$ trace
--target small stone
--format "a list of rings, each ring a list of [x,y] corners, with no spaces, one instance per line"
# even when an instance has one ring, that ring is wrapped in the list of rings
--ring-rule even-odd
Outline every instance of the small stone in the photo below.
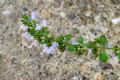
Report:
[[[79,77],[76,76],[71,79],[73,80],[79,80]]]
[[[108,48],[112,48],[113,44],[113,42],[108,42],[108,45],[107,43]]]
[[[106,80],[105,76],[104,75],[100,73],[96,73],[94,76],[94,80]]]
[[[79,30],[76,28],[72,28],[71,34],[74,34],[72,35],[77,34],[79,33]]]
[[[109,63],[100,62],[100,64],[99,64],[101,68],[101,69],[105,70],[109,69],[113,69],[113,66]]]
[[[66,15],[69,20],[73,20],[77,17],[76,16],[75,12],[69,11],[71,12],[67,13],[67,15]]]
[[[6,10],[1,13],[6,16],[7,16],[11,14],[12,13],[8,10]]]
[[[63,19],[64,18],[66,17],[66,14],[63,12],[61,12],[60,15]]]
[[[110,21],[114,24],[118,24],[120,21],[120,17],[116,18],[115,18]]]
[[[87,72],[88,70],[88,65],[87,64],[83,64],[80,66],[80,70],[83,72]]]
[[[79,75],[79,80],[88,80],[85,76],[81,75]]]
[[[74,80],[88,80],[85,76],[81,75],[77,75],[79,76],[75,76],[71,79]]]
[[[86,11],[85,16],[87,17],[91,17],[91,13],[93,12],[90,11]]]
[[[41,16],[46,19],[50,18],[51,17],[51,13],[48,11],[44,9],[41,11]]]

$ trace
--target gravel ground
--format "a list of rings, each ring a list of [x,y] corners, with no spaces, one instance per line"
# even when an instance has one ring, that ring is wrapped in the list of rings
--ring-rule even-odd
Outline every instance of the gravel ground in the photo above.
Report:
[[[53,55],[40,55],[42,50],[40,46],[31,49],[27,48],[25,44],[28,42],[23,41],[21,37],[21,32],[19,31],[20,27],[20,20],[22,13],[26,13],[30,15],[31,11],[36,11],[39,15],[41,17],[47,20],[48,22],[48,26],[50,29],[51,33],[52,33],[56,36],[59,34],[71,33],[75,38],[79,35],[77,34],[82,34],[85,38],[87,40],[92,40],[96,37],[102,34],[106,35],[108,39],[113,45],[117,44],[120,45],[120,11],[120,1],[118,0],[0,0],[0,80],[120,80],[120,64],[116,64],[102,63],[97,60],[91,59],[89,55],[88,56],[82,55],[84,56],[80,57],[76,55],[67,53],[67,52],[60,53],[59,51],[57,52]]]

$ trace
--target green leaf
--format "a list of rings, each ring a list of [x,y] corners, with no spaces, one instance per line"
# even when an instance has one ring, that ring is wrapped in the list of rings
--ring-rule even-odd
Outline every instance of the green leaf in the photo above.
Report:
[[[47,31],[48,31],[48,27],[42,27],[41,29],[41,33],[42,31],[43,33]]]
[[[78,42],[81,44],[83,44],[84,38],[81,36],[80,35],[77,39],[77,43]]]
[[[120,52],[118,53],[117,54],[118,59],[120,62]]]
[[[73,45],[67,45],[67,47],[66,47],[69,52],[73,52],[75,49]]]
[[[108,55],[104,52],[100,52],[99,55],[99,60],[103,62],[107,62],[108,60]]]
[[[87,48],[95,48],[96,46],[97,45],[93,42],[89,42],[86,44]]]
[[[58,49],[62,52],[66,51],[65,50],[65,47],[64,49],[65,46],[58,46]]]
[[[48,45],[46,46],[51,46],[54,39],[54,37],[50,36],[52,37],[44,37],[42,41],[42,43]]]
[[[25,14],[23,14],[22,17],[23,20],[29,20],[29,16]]]
[[[44,38],[42,41],[43,45],[44,43],[48,45],[49,43],[49,38]]]
[[[65,42],[71,40],[72,36],[70,34],[66,34],[65,36],[64,34],[64,40]]]
[[[29,27],[31,27],[30,23],[31,25],[31,23],[28,16],[26,14],[22,15],[22,17],[21,22],[25,25]]]
[[[81,56],[81,55],[86,53],[86,49],[80,45],[76,45],[78,46],[75,46],[76,51],[74,52],[78,55]]]
[[[35,33],[35,32],[34,28],[28,28],[28,30],[27,30],[29,34],[33,36]]]
[[[117,48],[118,50],[118,46],[116,44],[114,47],[113,45],[113,50],[115,55],[117,56],[118,52]]]
[[[63,35],[59,35],[55,40],[56,40],[56,43],[57,41],[59,45],[62,43],[64,38]]]
[[[37,20],[32,20],[31,23],[33,27],[35,27],[37,22],[35,21]]]
[[[44,36],[48,36],[49,32],[47,27],[42,27],[40,31],[43,37]]]
[[[97,47],[93,48],[92,47],[92,52],[95,58],[98,57],[98,51]]]
[[[103,35],[98,38],[97,39],[97,43],[102,44],[100,45],[105,45],[107,42],[107,40],[105,36]]]

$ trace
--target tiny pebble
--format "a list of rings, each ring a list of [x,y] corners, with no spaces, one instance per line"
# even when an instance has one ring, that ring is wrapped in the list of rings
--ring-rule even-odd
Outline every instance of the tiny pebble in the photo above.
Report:
[[[110,21],[114,24],[118,24],[120,21],[120,16],[119,18],[115,18]]]

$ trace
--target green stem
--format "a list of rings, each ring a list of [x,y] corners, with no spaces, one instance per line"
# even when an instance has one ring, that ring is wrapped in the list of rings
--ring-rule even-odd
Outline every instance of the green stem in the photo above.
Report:
[[[103,49],[107,49],[111,50],[109,49],[114,50],[120,50],[119,46],[118,48],[114,48],[102,47],[96,47],[99,48]],[[83,47],[86,47],[86,44],[82,44]]]
[[[120,48],[110,48],[102,47],[98,47],[96,48],[107,49],[118,50],[120,50]]]

